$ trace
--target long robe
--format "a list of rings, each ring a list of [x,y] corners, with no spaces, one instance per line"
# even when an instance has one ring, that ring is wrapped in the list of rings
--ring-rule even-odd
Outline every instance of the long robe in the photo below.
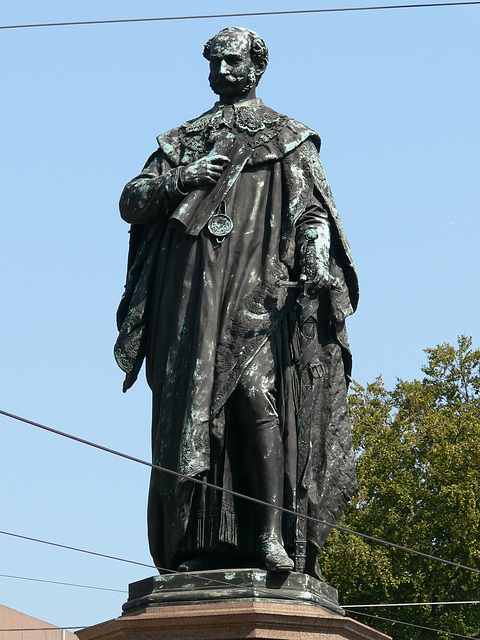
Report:
[[[117,361],[127,375],[124,389],[132,385],[146,356],[147,379],[153,393],[152,462],[190,477],[204,478],[218,486],[246,493],[246,482],[236,452],[241,443],[241,428],[235,422],[235,408],[230,399],[242,373],[255,364],[267,342],[275,356],[277,401],[284,450],[285,484],[283,507],[296,510],[302,486],[307,493],[307,513],[328,524],[308,524],[307,538],[318,550],[353,490],[355,481],[346,395],[351,363],[344,321],[357,305],[358,287],[348,245],[318,155],[320,143],[317,134],[298,122],[277,113],[256,100],[230,107],[217,107],[158,138],[159,148],[149,159],[142,173],[125,187],[121,200],[122,216],[132,224],[127,287],[117,315],[120,333],[115,350]],[[204,489],[191,482],[153,470],[151,480],[148,515],[150,548],[157,567],[175,568],[189,552],[212,550],[250,560],[256,556],[256,534],[251,505],[226,493]],[[188,196],[182,190],[179,168],[213,151],[219,153],[233,143],[248,151],[247,163],[223,199],[220,212],[233,219],[233,231],[219,240],[204,226],[192,236],[171,222],[186,212],[194,219],[209,194],[205,187]],[[300,381],[301,341],[296,292],[278,283],[299,277],[298,244],[308,226],[330,236],[330,270],[340,285],[320,295],[315,327],[315,357]],[[299,531],[294,517],[284,516],[284,546],[293,556]],[[311,392],[307,442],[299,427],[306,380]]]

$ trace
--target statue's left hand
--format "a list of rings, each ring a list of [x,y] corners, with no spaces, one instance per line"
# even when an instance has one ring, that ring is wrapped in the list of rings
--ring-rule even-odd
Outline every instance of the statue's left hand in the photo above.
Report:
[[[338,280],[331,275],[326,267],[318,261],[313,271],[310,264],[307,270],[304,264],[299,280],[304,282],[309,281],[310,285],[308,288],[308,293],[313,296],[317,295],[321,291],[325,289],[329,289],[338,285]]]
[[[300,281],[311,283],[308,289],[308,293],[313,296],[318,294],[321,290],[333,287],[338,284],[337,279],[331,276],[329,270],[329,251],[325,236],[320,233],[318,228],[312,227],[305,230],[305,234],[304,241],[300,248],[300,260],[301,270]]]

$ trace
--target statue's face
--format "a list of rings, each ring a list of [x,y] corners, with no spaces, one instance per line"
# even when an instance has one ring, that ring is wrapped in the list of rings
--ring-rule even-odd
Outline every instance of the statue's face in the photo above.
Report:
[[[238,31],[218,35],[211,46],[210,55],[210,72],[209,77],[210,85],[214,92],[222,97],[231,99],[245,93],[256,85],[255,66],[250,57],[250,42],[247,36]]]

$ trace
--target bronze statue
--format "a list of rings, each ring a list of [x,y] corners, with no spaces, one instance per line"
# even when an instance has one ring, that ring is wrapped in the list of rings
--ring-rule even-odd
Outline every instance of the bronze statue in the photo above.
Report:
[[[119,337],[115,349],[116,361],[126,373],[124,391],[134,383],[144,358],[148,383],[153,393],[152,462],[185,475],[183,479],[152,470],[148,514],[150,550],[157,567],[182,571],[235,567],[264,567],[273,571],[300,571],[319,577],[317,553],[356,485],[347,404],[347,388],[352,364],[344,321],[355,309],[358,297],[357,280],[345,235],[318,155],[319,135],[304,125],[265,106],[256,96],[256,87],[268,64],[267,44],[253,31],[235,27],[222,30],[205,45],[204,54],[210,64],[209,84],[220,99],[209,111],[158,137],[158,148],[149,158],[141,174],[126,185],[120,200],[121,215],[131,226],[127,285],[118,312]],[[187,480],[195,477],[273,505],[269,508]],[[297,512],[296,517],[282,512],[275,505]]]

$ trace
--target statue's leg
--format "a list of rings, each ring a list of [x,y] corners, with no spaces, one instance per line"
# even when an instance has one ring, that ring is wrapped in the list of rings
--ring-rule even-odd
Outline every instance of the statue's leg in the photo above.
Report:
[[[243,374],[232,397],[231,404],[240,433],[242,463],[249,486],[249,492],[251,496],[274,506],[283,506],[284,455],[276,401],[275,376],[275,366],[270,344],[267,342],[250,366]],[[258,528],[260,532],[260,553],[268,569],[279,571],[293,569],[293,563],[286,553],[282,539],[282,514],[281,510],[257,504],[255,508]]]

